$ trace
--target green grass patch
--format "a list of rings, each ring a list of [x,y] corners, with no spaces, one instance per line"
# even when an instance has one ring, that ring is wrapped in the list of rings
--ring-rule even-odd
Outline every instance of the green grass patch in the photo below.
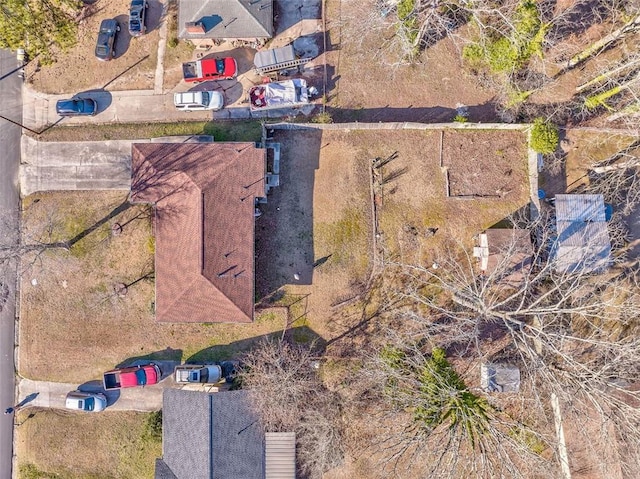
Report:
[[[36,138],[41,141],[93,141],[116,140],[130,140],[165,137],[170,136],[213,135],[215,141],[247,141],[258,142],[261,137],[261,125],[259,121],[252,120],[250,121],[195,122],[150,123],[130,124],[98,125],[66,126],[52,127]]]
[[[317,244],[323,247],[315,249],[331,255],[326,264],[327,269],[334,267],[347,267],[360,276],[367,272],[369,264],[369,254],[367,221],[361,209],[357,208],[351,208],[343,211],[341,218],[335,222],[318,224],[315,232]]]

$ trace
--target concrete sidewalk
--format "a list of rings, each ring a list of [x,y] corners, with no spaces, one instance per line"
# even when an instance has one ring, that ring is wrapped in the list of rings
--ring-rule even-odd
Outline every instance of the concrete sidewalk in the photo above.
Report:
[[[300,114],[307,115],[312,113],[316,105],[311,103],[302,107],[252,112],[247,106],[228,107],[216,112],[206,111],[185,112],[176,110],[173,103],[173,93],[155,94],[153,90],[116,91],[98,90],[91,90],[78,95],[87,98],[93,98],[98,104],[98,112],[95,116],[69,117],[62,118],[56,114],[56,102],[61,99],[69,98],[73,95],[55,95],[38,92],[25,85],[23,85],[23,126],[40,133],[46,126],[57,125],[164,122],[187,121],[206,121],[230,119],[244,119],[279,118]]]

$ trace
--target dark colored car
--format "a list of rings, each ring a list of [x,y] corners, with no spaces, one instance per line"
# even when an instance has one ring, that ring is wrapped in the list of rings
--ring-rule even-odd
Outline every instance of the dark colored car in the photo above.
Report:
[[[129,16],[129,32],[133,37],[143,35],[146,31],[146,14],[148,7],[146,0],[132,0],[130,5]]]
[[[117,32],[120,31],[120,27],[118,23],[115,19],[106,19],[101,22],[95,52],[95,56],[100,60],[107,61],[115,56],[115,41]]]
[[[59,116],[82,116],[95,115],[98,109],[96,101],[92,99],[71,99],[59,100],[56,104],[56,111]]]

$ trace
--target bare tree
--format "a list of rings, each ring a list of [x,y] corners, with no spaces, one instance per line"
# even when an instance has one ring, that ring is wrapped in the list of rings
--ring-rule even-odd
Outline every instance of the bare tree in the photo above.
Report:
[[[320,375],[321,367],[317,352],[312,344],[307,346],[290,344],[285,341],[265,340],[245,355],[242,360],[243,366],[239,376],[242,386],[251,392],[252,403],[266,431],[281,431],[296,432],[298,466],[303,477],[320,478],[325,471],[340,464],[344,454],[343,450],[341,404],[339,395],[325,386]]]
[[[364,366],[354,386],[361,389],[360,409],[386,427],[377,429],[369,443],[387,470],[390,466],[399,478],[401,470],[420,470],[425,477],[558,477],[561,463],[567,462],[553,423],[570,420],[566,427],[570,444],[586,444],[587,456],[600,458],[593,467],[633,475],[640,464],[640,456],[633,445],[640,441],[640,387],[640,342],[637,317],[640,310],[638,271],[621,267],[614,255],[607,269],[595,266],[588,248],[579,256],[574,256],[571,269],[556,255],[557,240],[552,218],[544,214],[535,221],[517,223],[536,239],[533,246],[513,241],[502,249],[494,267],[483,273],[467,246],[456,243],[427,266],[389,263],[384,274],[403,278],[403,285],[398,291],[399,307],[387,313],[384,331],[365,353]],[[480,362],[504,362],[518,366],[522,376],[521,392],[514,395],[488,394],[478,388]],[[447,367],[434,368],[434,350],[446,351]],[[551,413],[552,398],[557,398],[563,417]]]

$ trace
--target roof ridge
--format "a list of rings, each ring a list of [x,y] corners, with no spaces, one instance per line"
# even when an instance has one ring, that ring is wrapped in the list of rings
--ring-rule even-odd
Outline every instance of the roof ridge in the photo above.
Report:
[[[247,12],[249,15],[266,35],[271,36],[273,35],[273,32],[269,32],[257,17],[251,11],[248,7],[251,3],[252,0],[236,0]],[[270,4],[270,7],[272,11],[272,17],[273,15],[273,1],[269,0]],[[245,1],[247,4],[249,5],[245,5]],[[263,1],[259,0],[257,1]]]

